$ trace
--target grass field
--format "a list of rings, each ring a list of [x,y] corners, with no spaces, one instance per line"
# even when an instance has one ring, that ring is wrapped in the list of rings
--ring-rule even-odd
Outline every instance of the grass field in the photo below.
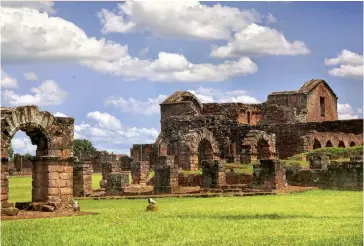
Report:
[[[362,192],[334,191],[324,191],[316,190],[296,194],[273,196],[202,198],[170,198],[156,199],[161,209],[156,213],[146,212],[147,200],[80,200],[81,210],[86,211],[99,212],[98,215],[44,219],[1,222],[2,228],[2,245],[115,245],[237,245],[363,245],[362,234],[363,226],[362,207]],[[11,198],[20,197],[25,191],[12,187],[16,183],[24,183],[26,179],[22,177],[12,177],[10,181]]]

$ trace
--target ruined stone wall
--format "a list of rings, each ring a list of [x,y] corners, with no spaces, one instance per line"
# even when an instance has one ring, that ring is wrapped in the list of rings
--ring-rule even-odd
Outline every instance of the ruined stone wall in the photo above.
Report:
[[[201,110],[200,106],[196,103],[192,101],[185,101],[183,102],[167,104],[162,104],[160,105],[161,113],[161,120],[167,119],[168,118],[172,116],[187,115],[194,116],[199,115],[201,114]]]
[[[297,124],[279,124],[260,126],[253,127],[256,129],[262,130],[270,134],[275,134],[276,144],[276,148],[279,158],[286,158],[302,152],[313,150],[313,146],[315,137],[319,139],[323,142],[322,146],[324,146],[330,138],[333,143],[338,143],[340,138],[348,147],[352,141],[357,145],[363,144],[363,119],[355,119],[353,120],[330,121],[322,122],[296,123]],[[246,126],[237,126],[234,131],[236,135],[237,146],[240,147],[242,138],[243,140],[250,129]],[[335,144],[334,147],[338,147]]]
[[[145,186],[146,185],[148,181],[149,171],[150,166],[148,161],[137,161],[131,163],[131,170],[132,180],[132,184],[137,184]]]
[[[268,124],[274,124],[291,123],[295,123],[306,122],[307,120],[307,110],[305,110],[297,111],[297,109],[293,107],[285,106],[279,106],[274,104],[272,105],[267,104],[266,112],[265,117],[265,123]]]
[[[260,164],[253,165],[253,188],[259,189],[272,190],[281,189],[287,186],[286,177],[286,172],[282,164],[279,160],[260,160]]]
[[[331,93],[324,84],[320,83],[322,84],[317,85],[308,95],[307,106],[307,122],[333,121],[338,119],[337,108],[337,100],[336,96]],[[325,105],[325,115],[323,116],[321,115],[320,102],[320,97],[324,97]]]
[[[354,190],[363,190],[363,162],[359,161],[337,162],[332,161],[322,169],[301,170],[294,172],[287,173],[287,180],[290,185],[311,186],[317,186],[324,189]]]
[[[109,173],[107,176],[107,182],[105,192],[106,195],[123,195],[123,194],[130,183],[130,172],[128,171],[123,171],[119,173]]]
[[[227,172],[226,174],[225,172],[225,182],[227,185],[248,184],[252,183],[253,179],[253,176],[251,175],[235,173],[231,172]],[[179,175],[178,173],[178,181],[180,186],[192,186],[190,187],[197,186],[202,186],[203,178],[202,174],[184,174],[180,173]]]
[[[303,93],[293,92],[288,92],[286,93],[283,92],[279,93],[273,93],[269,95],[268,96],[267,102],[267,106],[271,105],[275,105],[289,107],[293,107],[297,109],[297,112],[301,112],[303,110],[307,109],[307,95]]]
[[[239,124],[247,124],[256,125],[264,119],[264,108],[263,104],[254,104],[232,103],[204,103],[202,109],[203,115],[221,115],[225,117],[230,120],[232,120]]]

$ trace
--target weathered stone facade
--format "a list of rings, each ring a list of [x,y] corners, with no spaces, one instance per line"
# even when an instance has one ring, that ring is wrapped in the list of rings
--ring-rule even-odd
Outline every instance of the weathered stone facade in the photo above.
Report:
[[[131,163],[131,170],[132,180],[132,184],[146,185],[148,181],[149,169],[149,162],[147,161],[137,161]]]
[[[45,111],[39,111],[38,106],[23,106],[25,107],[7,108],[1,108],[1,145],[2,167],[2,196],[1,204],[6,206],[8,197],[7,193],[8,177],[8,150],[11,144],[11,140],[18,130],[24,131],[30,138],[33,144],[37,145],[36,156],[32,160],[32,175],[33,179],[32,198],[32,202],[38,202],[51,203],[56,205],[57,209],[69,208],[72,204],[71,203],[73,195],[73,154],[72,150],[73,144],[74,119],[69,117],[56,117]]]
[[[155,175],[153,179],[154,181],[154,192],[155,194],[166,193],[173,193],[177,192],[181,190],[181,188],[178,183],[178,171],[177,167],[174,162],[174,156],[160,156],[158,160],[158,164],[154,166]]]
[[[282,164],[279,160],[261,160],[260,163],[253,166],[253,187],[262,189],[271,190],[276,190],[281,189],[287,186],[286,177],[286,172]]]
[[[309,80],[299,90],[286,92],[273,93],[268,96],[268,101],[260,104],[224,103],[220,104],[214,103],[203,104],[192,94],[188,92],[177,92],[161,103],[161,132],[152,149],[149,161],[152,168],[159,155],[175,155],[175,162],[178,167],[187,170],[196,170],[201,167],[201,161],[205,160],[218,159],[236,163],[246,163],[256,160],[265,159],[286,158],[295,154],[321,147],[339,146],[341,147],[359,145],[363,143],[363,119],[341,121],[337,120],[337,98],[335,94],[326,82],[322,80]],[[135,159],[141,159],[137,155]]]

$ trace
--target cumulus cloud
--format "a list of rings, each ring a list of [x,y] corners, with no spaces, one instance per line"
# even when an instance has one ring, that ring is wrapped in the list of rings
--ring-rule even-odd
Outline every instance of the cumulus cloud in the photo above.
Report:
[[[36,75],[34,72],[27,72],[29,73],[24,73],[24,75],[25,79],[33,81],[39,80],[38,79],[37,73]]]
[[[117,130],[121,129],[121,124],[119,120],[114,116],[109,114],[110,113],[102,113],[98,111],[94,111],[87,114],[87,118],[92,120],[96,123],[98,127],[110,130]]]
[[[35,154],[37,147],[36,145],[32,145],[31,141],[29,138],[23,137],[25,138],[20,138],[14,137],[11,142],[11,144],[14,150],[14,153],[24,154],[28,153],[32,155],[36,155]]]
[[[124,112],[129,113],[134,113],[138,114],[150,115],[159,114],[160,110],[159,104],[168,97],[165,95],[159,95],[158,97],[154,98],[149,98],[145,101],[143,101],[137,100],[131,97],[127,99],[126,99],[122,97],[117,98],[115,97],[111,97],[105,100],[105,104],[109,106],[113,106],[119,109]]]
[[[160,52],[156,60],[144,59],[130,56],[128,52],[128,46],[109,41],[88,36],[82,29],[70,22],[58,17],[53,17],[44,12],[29,8],[19,8],[1,7],[1,26],[2,62],[7,63],[20,62],[24,63],[55,62],[76,62],[100,72],[114,75],[123,76],[127,79],[135,79],[142,78],[154,81],[176,81],[189,82],[212,81],[222,81],[233,76],[244,75],[254,73],[258,70],[257,66],[249,57],[242,57],[236,61],[228,61],[218,64],[205,63],[199,64],[190,63],[183,55],[179,54]]]
[[[338,111],[338,118],[341,120],[354,119],[363,118],[363,110],[364,109],[360,108],[353,109],[351,105],[347,103],[343,104],[338,103],[337,107]]]
[[[359,54],[353,52],[346,49],[345,49],[340,52],[337,57],[333,58],[328,58],[324,60],[325,64],[329,66],[333,66],[340,65],[339,67],[331,69],[327,72],[332,76],[333,76],[351,79],[362,80],[363,78],[363,56]]]
[[[227,40],[231,38],[231,32],[239,30],[252,23],[258,22],[262,22],[263,16],[255,10],[241,10],[237,8],[228,7],[217,4],[210,6],[204,5],[196,1],[166,1],[161,4],[157,4],[153,1],[138,2],[132,1],[128,1],[117,5],[117,9],[111,11],[103,9],[97,14],[103,26],[102,31],[105,33],[115,32],[122,33],[147,31],[156,36],[172,38],[190,38],[212,40]]]
[[[1,88],[17,88],[18,86],[17,80],[10,75],[6,73],[2,68],[1,70]]]
[[[111,143],[117,148],[121,148],[119,146],[126,145],[129,149],[132,144],[139,143],[153,143],[158,136],[159,133],[160,132],[153,128],[148,128],[126,127],[121,125],[119,119],[112,115],[108,113],[97,112],[90,112],[87,116],[87,121],[77,125],[76,124],[74,128],[75,134],[75,138],[80,139],[87,139],[91,141],[94,145],[103,145]]]
[[[214,46],[211,52],[211,56],[216,57],[222,58],[231,57],[238,57],[244,55],[305,55],[310,53],[309,49],[306,46],[302,41],[295,41],[291,42],[286,39],[282,33],[272,28],[268,27],[260,26],[256,24],[252,24],[236,33],[235,32],[234,38],[225,45],[218,47]]]
[[[31,94],[18,94],[11,90],[6,90],[2,92],[2,99],[6,102],[11,106],[34,105],[42,106],[51,105],[59,105],[63,102],[67,95],[67,92],[62,89],[55,81],[51,80],[47,80],[43,82],[37,87],[31,88]]]
[[[217,4],[209,6],[194,1],[168,2],[161,4],[156,4],[152,1],[137,2],[129,1],[118,5],[114,11],[103,9],[97,14],[103,26],[102,31],[105,33],[110,33],[149,32],[156,36],[166,38],[202,39],[203,40],[226,40],[230,42],[220,47],[214,47],[211,56],[223,58],[228,57],[238,57],[242,55],[297,55],[308,54],[310,51],[302,41],[297,41],[289,42],[282,33],[272,28],[261,26],[265,23],[274,23],[278,20],[270,13],[264,15],[254,10],[242,10]]]

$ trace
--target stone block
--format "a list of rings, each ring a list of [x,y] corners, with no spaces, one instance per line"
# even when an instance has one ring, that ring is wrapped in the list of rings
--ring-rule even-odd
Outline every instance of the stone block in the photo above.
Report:
[[[4,216],[16,216],[18,214],[19,210],[16,208],[1,208],[1,215]]]

